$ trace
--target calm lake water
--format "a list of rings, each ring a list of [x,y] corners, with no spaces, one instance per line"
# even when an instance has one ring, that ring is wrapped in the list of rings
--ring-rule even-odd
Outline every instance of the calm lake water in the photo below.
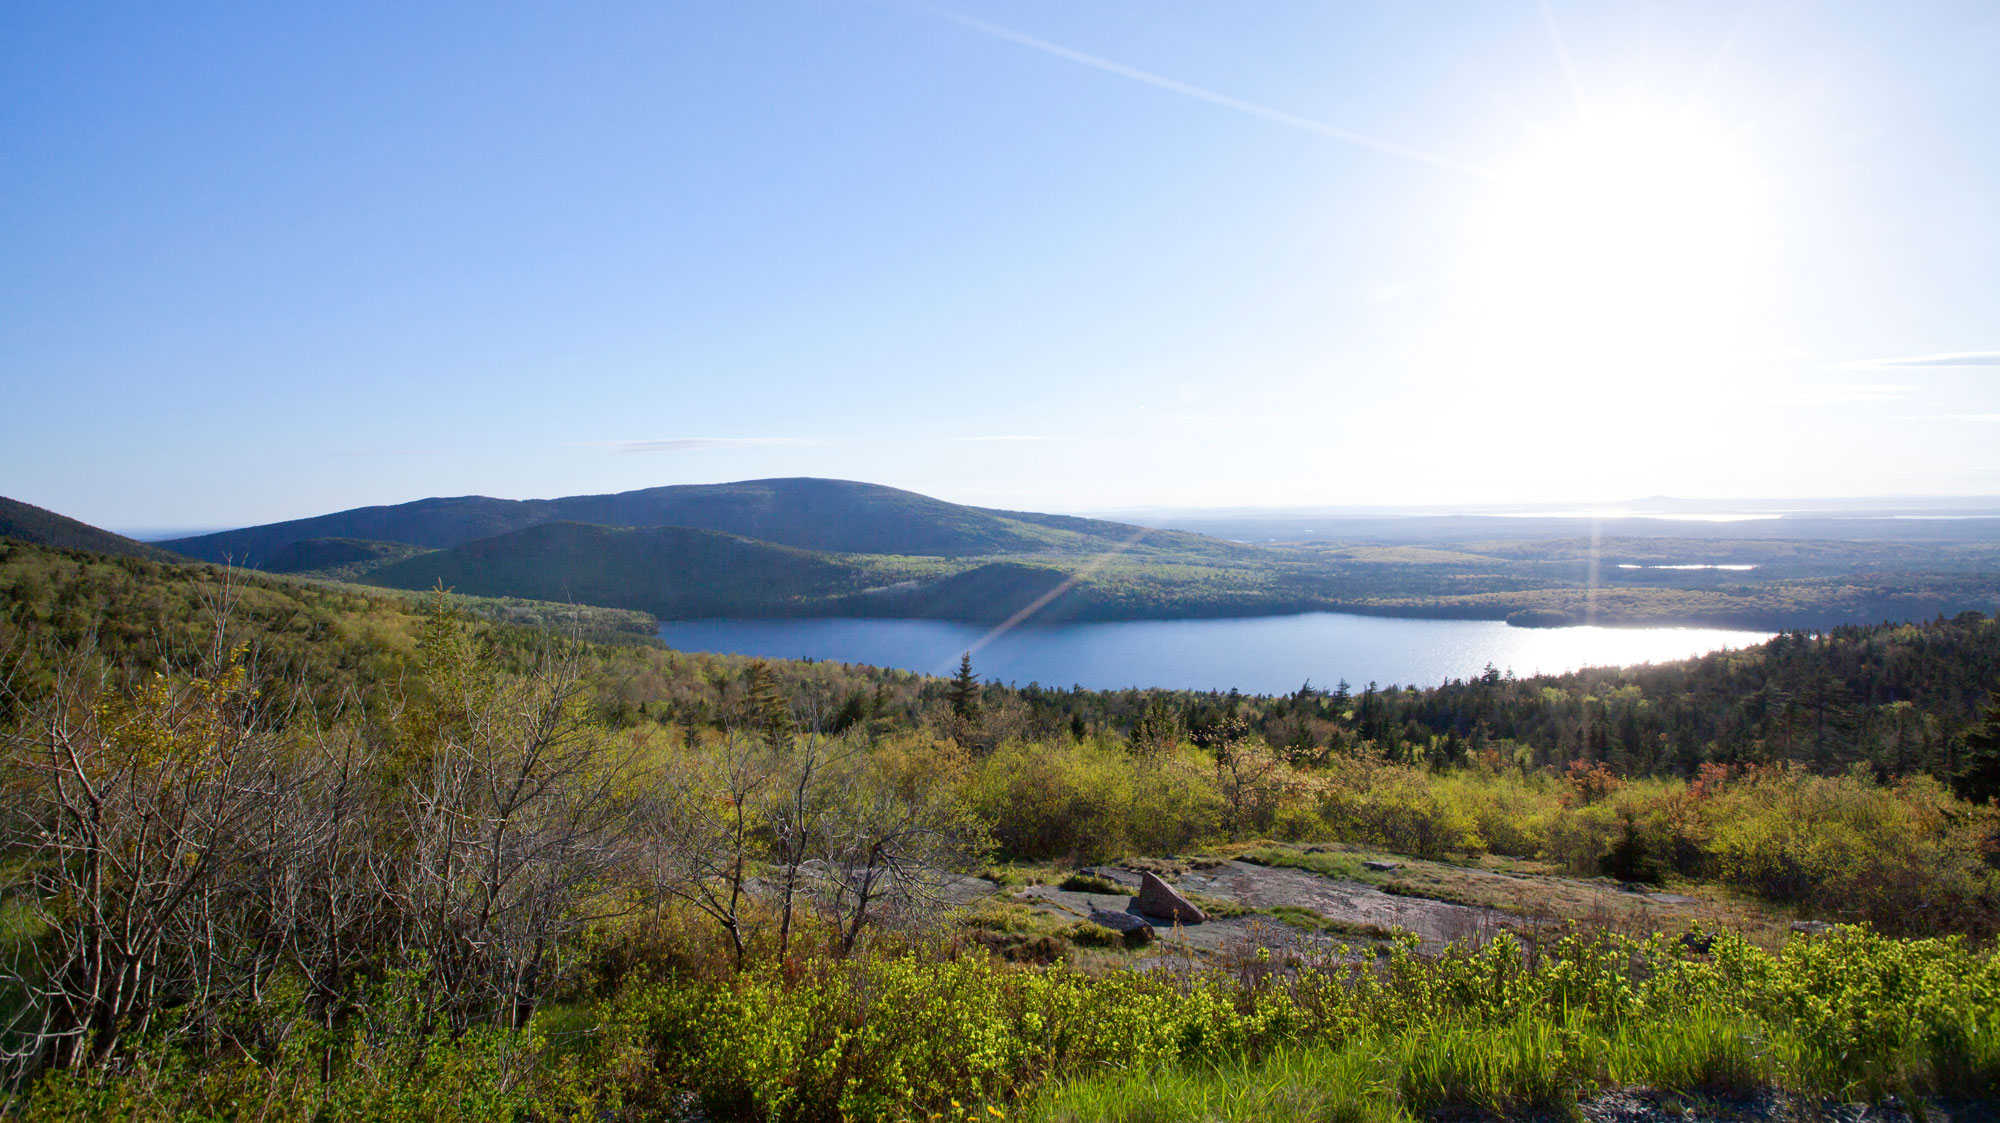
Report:
[[[1024,626],[991,638],[982,626],[927,620],[838,619],[677,621],[661,625],[660,638],[675,649],[872,664],[940,674],[954,672],[961,653],[970,649],[979,676],[1013,683],[1114,689],[1137,685],[1287,694],[1307,680],[1329,689],[1344,677],[1357,689],[1369,682],[1428,685],[1478,675],[1487,663],[1522,676],[1596,666],[1671,661],[1727,647],[1746,647],[1770,638],[1769,633],[1701,628],[1514,628],[1500,622],[1406,619],[1327,613],[1269,617]]]

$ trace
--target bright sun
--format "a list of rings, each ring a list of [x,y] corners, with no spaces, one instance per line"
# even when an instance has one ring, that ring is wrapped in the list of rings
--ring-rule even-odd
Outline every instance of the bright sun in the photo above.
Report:
[[[1666,374],[1690,364],[1711,363],[1737,345],[1764,227],[1759,215],[1759,189],[1746,155],[1732,136],[1675,114],[1634,109],[1599,113],[1562,132],[1541,138],[1500,178],[1477,268],[1488,356],[1511,365],[1532,364],[1544,378],[1604,370],[1607,355],[1617,355],[1628,374]]]

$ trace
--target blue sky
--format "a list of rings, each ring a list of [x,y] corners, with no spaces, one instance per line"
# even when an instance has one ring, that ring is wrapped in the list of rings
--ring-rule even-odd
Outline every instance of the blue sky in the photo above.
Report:
[[[2000,6],[1987,3],[1128,3],[780,1],[762,4],[202,6],[8,5],[0,19],[0,398],[8,412],[0,492],[113,527],[223,526],[441,494],[538,496],[801,473],[875,480],[966,502],[1037,508],[1604,500],[1643,495],[1782,496],[2000,492]]]

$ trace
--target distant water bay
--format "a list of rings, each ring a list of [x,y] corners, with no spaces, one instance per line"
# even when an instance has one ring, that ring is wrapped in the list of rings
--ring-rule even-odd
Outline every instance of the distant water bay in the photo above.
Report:
[[[659,635],[675,649],[872,664],[938,674],[954,671],[960,654],[970,648],[980,677],[1014,683],[1116,689],[1130,686],[1287,693],[1307,681],[1328,689],[1344,678],[1358,689],[1368,682],[1429,685],[1478,675],[1488,663],[1522,676],[1600,666],[1669,661],[1765,641],[1769,633],[1705,628],[1514,628],[1500,622],[1412,619],[1326,613],[1267,617],[1020,626],[976,647],[990,630],[982,626],[930,620],[878,619],[689,620],[663,623]]]

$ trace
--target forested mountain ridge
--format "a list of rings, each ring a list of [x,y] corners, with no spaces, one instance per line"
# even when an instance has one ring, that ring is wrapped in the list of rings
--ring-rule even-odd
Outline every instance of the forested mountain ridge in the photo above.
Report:
[[[170,552],[27,503],[0,497],[0,537],[55,547],[87,550],[107,554],[168,560],[176,556]]]
[[[925,560],[842,555],[796,548],[721,532],[677,526],[625,527],[563,521],[542,524],[397,561],[367,571],[361,579],[369,584],[421,590],[439,584],[475,596],[516,596],[635,609],[666,617],[698,615],[781,615],[810,612],[834,598],[932,573]]]
[[[426,499],[398,505],[372,507],[176,540],[167,546],[190,557],[262,567],[286,545],[310,539],[346,538],[446,548],[555,521],[627,527],[674,526],[725,533],[797,548],[831,552],[950,557],[1013,554],[1081,554],[1136,547],[1224,557],[1243,553],[1243,547],[1207,536],[1071,517],[986,509],[951,503],[904,490],[845,480],[785,478],[710,485],[674,485],[621,493],[538,500],[508,500],[477,496]]]
[[[517,501],[473,496],[374,507],[178,540],[167,545],[187,555],[262,569],[409,588],[444,582],[480,594],[575,600],[675,617],[811,615],[1000,621],[1032,607],[1038,622],[1191,618],[1335,611],[1414,617],[1500,620],[1541,627],[1583,623],[1805,629],[2000,610],[2000,540],[1939,540],[1914,523],[1906,541],[1663,537],[1466,541],[1446,547],[1359,541],[1261,546],[1091,519],[970,507],[871,483],[797,478],[654,488],[614,494]],[[688,534],[635,536],[588,532],[584,528],[672,528],[734,537],[729,547]]]

